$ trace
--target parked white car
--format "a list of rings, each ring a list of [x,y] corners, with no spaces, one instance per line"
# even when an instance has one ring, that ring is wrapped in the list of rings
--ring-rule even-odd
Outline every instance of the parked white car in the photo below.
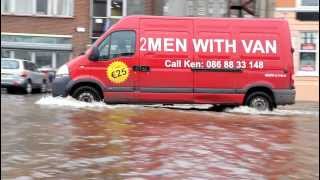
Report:
[[[27,60],[15,59],[5,58],[1,58],[1,88],[5,88],[10,92],[11,92],[16,89],[22,89],[24,92],[29,94],[36,90],[43,92],[47,92],[47,85],[48,79],[44,73],[40,72],[36,66],[33,62]]]

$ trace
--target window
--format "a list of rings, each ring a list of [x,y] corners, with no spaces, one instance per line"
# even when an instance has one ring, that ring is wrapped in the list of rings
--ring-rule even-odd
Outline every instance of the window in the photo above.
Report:
[[[100,36],[114,24],[119,20],[117,19],[104,19],[96,18],[98,19],[94,19],[93,26],[92,36],[98,38]]]
[[[69,0],[51,0],[51,11],[52,15],[56,15],[61,16],[59,15],[68,16],[72,16],[73,12],[73,1]]]
[[[33,10],[33,0],[14,0],[15,10],[14,12],[18,14],[32,14]]]
[[[1,49],[1,58],[11,58],[11,52],[13,51],[6,49]]]
[[[92,32],[91,36],[93,41],[103,34],[106,31],[122,17],[127,15],[127,0],[93,0],[93,4],[92,19]],[[130,0],[129,3],[134,3],[141,2],[139,8],[143,6],[144,2],[140,0]]]
[[[10,10],[10,2],[12,1],[8,0],[1,0],[1,12],[9,12]]]
[[[99,46],[100,55],[100,59],[104,59],[115,58],[121,56],[131,56],[134,54],[135,50],[135,33],[132,31],[118,31],[120,32],[115,32],[113,33],[102,42]],[[111,40],[110,41],[110,36],[111,38]]]
[[[123,4],[122,0],[111,0],[111,16],[123,16]]]
[[[116,32],[112,33],[111,37],[110,54],[110,58],[115,58],[121,56],[130,56],[134,54],[135,50],[135,33],[132,31],[118,31],[120,32]]]
[[[141,14],[145,14],[145,4],[144,0],[130,0],[126,3],[128,3],[127,5],[128,9],[127,7],[127,13],[128,15]]]
[[[4,69],[18,69],[19,67],[19,62],[14,60],[1,60],[1,68]]]
[[[14,58],[19,59],[27,60],[31,60],[32,56],[31,58],[31,52],[27,50],[20,49],[16,49],[15,51]]]
[[[35,53],[35,59],[36,57],[35,61],[37,65],[41,68],[46,67],[52,67],[52,54],[53,53],[44,51],[40,51]]]
[[[319,68],[319,59],[317,53],[319,52],[318,49],[318,33],[316,32],[301,32],[300,45],[299,53],[298,74],[305,75],[313,75],[318,74]]]
[[[48,0],[37,0],[36,4],[37,12],[36,10],[37,14],[48,14]]]
[[[316,63],[315,65],[316,57],[315,58],[316,54],[317,53],[312,52],[300,52],[300,59],[299,70],[302,71],[315,71],[316,69]]]
[[[319,6],[319,1],[317,0],[301,0],[301,6]]]
[[[99,49],[100,56],[99,54],[99,59],[108,59],[109,57],[109,52],[110,40],[110,36],[109,36],[100,44]]]
[[[296,19],[302,21],[318,21],[319,19],[319,12],[297,12],[296,15]]]
[[[48,37],[40,36],[14,35],[1,34],[1,41],[8,42],[16,42],[33,43],[38,43],[55,44],[71,44],[71,38],[63,37]]]
[[[68,52],[56,52],[56,68],[58,68],[67,62],[70,58],[70,53]]]
[[[39,15],[58,16],[73,16],[74,0],[1,0],[1,13],[11,13],[19,15]]]
[[[24,67],[26,70],[35,71],[37,70],[36,66],[34,64],[30,62],[25,61],[23,62],[24,66]]]

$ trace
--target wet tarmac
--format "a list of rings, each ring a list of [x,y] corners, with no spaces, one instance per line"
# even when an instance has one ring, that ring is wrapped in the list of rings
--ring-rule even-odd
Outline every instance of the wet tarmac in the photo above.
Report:
[[[220,180],[241,179],[284,179],[298,179],[308,180],[319,179],[319,104],[309,103],[299,103],[295,105],[282,107],[273,112],[261,113],[246,107],[242,107],[222,112],[212,112],[204,106],[196,106],[180,105],[170,109],[160,105],[153,106],[113,105],[80,103],[70,98],[69,99],[42,97],[46,95],[15,95],[1,94],[1,179],[16,179],[20,180],[43,179],[126,179],[130,180],[157,179],[216,179]]]

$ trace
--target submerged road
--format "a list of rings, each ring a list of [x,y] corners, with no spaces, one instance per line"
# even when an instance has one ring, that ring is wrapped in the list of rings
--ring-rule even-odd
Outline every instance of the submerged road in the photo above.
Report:
[[[144,107],[146,106],[118,105],[113,106],[100,103],[93,104],[79,103],[69,98],[64,99],[45,97],[41,99],[42,95],[15,95],[1,94],[1,179],[18,179],[22,180],[35,179],[133,179],[137,180],[150,179],[275,179],[300,179],[309,180],[319,179],[319,104],[309,103],[301,103],[291,106],[282,107],[273,112],[263,113],[244,107],[237,108],[226,112],[214,112],[204,109],[193,108],[189,109],[184,106],[178,106],[173,109],[160,106]]]

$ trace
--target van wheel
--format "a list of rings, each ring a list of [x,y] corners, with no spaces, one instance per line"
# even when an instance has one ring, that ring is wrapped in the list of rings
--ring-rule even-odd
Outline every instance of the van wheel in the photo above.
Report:
[[[254,92],[248,96],[246,100],[245,105],[249,106],[250,107],[254,108],[260,111],[273,110],[273,102],[271,96],[264,92]]]
[[[88,86],[80,86],[82,87],[78,87],[72,94],[72,97],[80,101],[86,102],[101,101],[102,98],[100,96],[98,92],[95,88]]]

